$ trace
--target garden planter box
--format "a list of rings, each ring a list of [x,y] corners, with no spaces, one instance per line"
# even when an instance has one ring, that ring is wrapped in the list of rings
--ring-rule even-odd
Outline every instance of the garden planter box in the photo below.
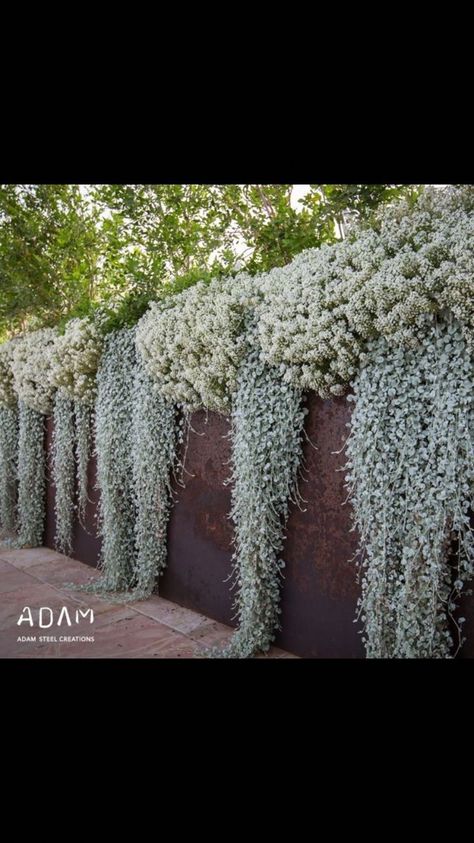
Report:
[[[306,501],[304,513],[292,504],[283,555],[286,563],[282,584],[281,615],[282,628],[276,640],[277,645],[303,657],[334,658],[364,658],[359,624],[354,623],[359,588],[356,583],[355,563],[351,561],[357,546],[357,533],[352,530],[350,503],[343,505],[347,495],[344,485],[344,452],[340,453],[348,434],[346,424],[350,418],[351,406],[343,397],[323,401],[313,393],[309,397],[306,431],[317,450],[306,440],[304,450],[308,471],[299,487]],[[186,460],[185,487],[176,486],[177,499],[172,509],[168,530],[168,565],[158,587],[161,596],[224,623],[234,625],[230,584],[233,526],[229,517],[231,488],[222,484],[229,474],[230,442],[226,437],[229,427],[227,420],[218,414],[199,412],[192,417],[192,426],[196,432],[190,434]],[[95,489],[95,460],[91,459],[89,467],[90,496],[84,528],[75,520],[73,557],[93,566],[97,565],[100,549],[96,526],[98,493]],[[474,613],[471,599],[466,597],[462,610],[467,619],[465,626],[468,641],[460,653],[461,659],[474,655]],[[54,548],[54,488],[48,481],[45,545]],[[47,445],[50,449],[53,421],[47,420]]]

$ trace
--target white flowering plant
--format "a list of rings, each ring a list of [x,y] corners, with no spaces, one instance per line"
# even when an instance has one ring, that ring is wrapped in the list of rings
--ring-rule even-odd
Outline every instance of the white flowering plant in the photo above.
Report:
[[[163,395],[175,403],[180,403],[191,409],[204,408],[225,413],[230,411],[232,396],[235,390],[238,367],[245,353],[245,315],[258,301],[258,282],[246,274],[239,274],[234,278],[214,279],[208,284],[201,282],[177,295],[152,304],[137,326],[137,348],[151,377],[155,379]]]
[[[0,405],[5,407],[17,405],[17,397],[14,388],[12,362],[13,364],[13,351],[19,339],[13,339],[0,344]]]
[[[84,318],[75,318],[67,322],[63,333],[56,336],[50,359],[49,380],[54,387],[62,389],[70,398],[93,406],[96,395],[96,375],[102,352],[104,339],[103,328],[98,319]]]
[[[356,228],[346,241],[301,253],[289,266],[272,270],[263,279],[263,295],[258,309],[260,342],[266,361],[278,367],[284,380],[307,389],[314,389],[323,397],[343,393],[358,367],[367,342],[379,336],[394,336],[409,346],[417,342],[416,327],[418,317],[426,313],[439,313],[449,309],[460,321],[462,331],[470,348],[474,348],[474,187],[441,191],[427,190],[414,205],[404,201],[384,211],[372,229]]]
[[[52,354],[57,334],[56,329],[46,328],[23,335],[13,346],[11,367],[13,376],[13,388],[19,400],[38,413],[47,414],[52,412],[54,388],[50,376]]]

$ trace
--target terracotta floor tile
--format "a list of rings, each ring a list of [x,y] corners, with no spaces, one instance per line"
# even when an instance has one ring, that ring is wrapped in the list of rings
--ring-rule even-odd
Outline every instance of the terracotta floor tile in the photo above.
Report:
[[[187,637],[183,636],[182,638],[175,637],[163,644],[159,642],[151,647],[143,650],[136,654],[136,657],[145,658],[167,658],[178,659],[176,658],[187,659],[194,658],[196,653],[197,647],[196,643]]]
[[[34,585],[36,581],[24,572],[12,567],[8,571],[0,573],[0,594],[2,594],[19,589],[23,586]]]
[[[179,632],[188,633],[197,628],[206,620],[206,617],[193,611],[177,605],[157,596],[154,596],[146,600],[137,602],[133,604],[137,611],[147,616],[155,619]]]
[[[8,550],[4,550],[0,547],[0,558],[10,562],[19,568],[25,568],[36,565],[41,562],[52,561],[63,562],[70,559],[48,548],[40,547],[39,548]]]
[[[80,563],[69,560],[65,560],[63,564],[55,562],[42,562],[34,566],[31,570],[31,575],[42,581],[55,585],[62,589],[69,583],[80,584],[82,585],[97,579],[99,575],[92,569]]]
[[[153,620],[143,617],[135,616],[105,625],[97,629],[94,635],[95,643],[79,643],[72,645],[61,645],[61,657],[82,657],[86,656],[90,658],[135,657],[136,653],[159,643],[163,647],[166,637],[171,641],[176,634],[167,628],[163,632],[163,627]]]
[[[234,630],[231,628],[211,619],[207,619],[200,626],[189,633],[189,637],[197,643],[200,648],[205,648],[217,646],[222,647],[229,642],[232,637]]]

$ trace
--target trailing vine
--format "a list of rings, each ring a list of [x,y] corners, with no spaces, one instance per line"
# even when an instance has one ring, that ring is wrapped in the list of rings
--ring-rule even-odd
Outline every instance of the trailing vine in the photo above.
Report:
[[[175,460],[178,431],[175,408],[159,392],[142,364],[137,362],[135,350],[135,329],[124,329],[108,335],[98,375],[98,395],[96,407],[96,444],[98,485],[100,489],[100,531],[103,539],[101,565],[102,576],[99,581],[87,586],[87,590],[129,593],[120,595],[121,600],[143,599],[151,594],[166,563],[166,530],[171,502],[171,474]]]
[[[166,565],[167,555],[167,526],[172,498],[171,477],[176,457],[177,435],[176,411],[173,405],[162,396],[140,362],[136,368],[133,403],[133,473],[136,513],[135,531],[137,552],[132,585],[136,598],[145,597],[152,593],[158,578]]]
[[[77,504],[79,521],[84,526],[87,504],[89,500],[88,493],[88,467],[91,451],[92,410],[88,405],[81,401],[75,400],[74,405],[75,437],[76,453]]]
[[[282,573],[284,563],[280,556],[283,546],[285,524],[287,520],[290,500],[298,504],[301,499],[298,491],[297,476],[302,454],[302,433],[306,411],[302,406],[302,394],[300,390],[282,382],[275,370],[261,361],[258,350],[250,351],[239,371],[232,411],[232,505],[231,516],[235,524],[235,550],[233,558],[233,585],[236,589],[235,607],[239,621],[239,627],[228,647],[221,653],[212,650],[212,656],[248,657],[259,651],[268,651],[279,627],[279,604]]]
[[[131,402],[134,386],[136,358],[135,345],[135,328],[114,332],[107,336],[97,379],[98,389],[95,418],[95,446],[97,458],[97,480],[100,491],[100,508],[99,525],[102,538],[102,549],[100,567],[103,577],[92,586],[97,590],[114,591],[126,590],[134,579],[135,561],[135,497],[133,485],[132,432],[132,419]]]
[[[444,318],[420,317],[417,328],[417,344],[410,348],[392,345],[382,337],[370,344],[362,370],[354,382],[355,403],[348,446],[347,478],[361,540],[359,566],[362,589],[358,615],[364,625],[363,638],[369,658],[437,658],[455,654],[462,642],[462,618],[455,619],[455,611],[461,591],[474,572],[474,542],[469,513],[474,503],[474,363],[458,322],[448,315]],[[449,555],[453,540],[458,547],[454,560]]]
[[[52,476],[55,489],[55,511],[56,521],[55,544],[57,550],[67,555],[71,554],[72,546],[75,505],[75,468],[74,445],[75,434],[74,425],[74,404],[70,397],[59,388],[54,395],[54,427],[52,447]]]
[[[17,472],[18,446],[18,405],[8,406],[0,404],[0,528],[7,533],[13,532],[16,527]]]
[[[19,524],[18,545],[23,546],[38,546],[42,544],[45,518],[46,456],[44,446],[44,415],[32,409],[21,400],[19,406],[18,495],[18,520]]]

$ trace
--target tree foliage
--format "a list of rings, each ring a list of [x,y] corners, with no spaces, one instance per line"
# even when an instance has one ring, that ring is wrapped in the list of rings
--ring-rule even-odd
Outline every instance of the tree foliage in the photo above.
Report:
[[[78,185],[43,184],[37,185],[0,185],[0,335],[52,324],[61,324],[72,316],[83,316],[100,306],[111,313],[111,329],[137,321],[150,300],[184,288],[200,280],[206,280],[242,269],[253,273],[284,265],[302,250],[335,240],[347,214],[364,218],[380,205],[417,189],[415,185],[310,185],[307,194],[296,204],[293,199],[293,185]]]

